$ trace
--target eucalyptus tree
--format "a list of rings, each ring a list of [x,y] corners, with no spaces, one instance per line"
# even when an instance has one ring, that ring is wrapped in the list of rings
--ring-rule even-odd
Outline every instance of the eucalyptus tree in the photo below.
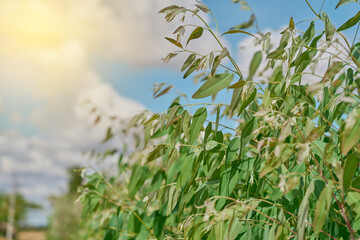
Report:
[[[359,170],[360,148],[360,111],[359,44],[352,44],[341,32],[359,24],[360,11],[336,29],[326,12],[319,13],[305,0],[316,17],[311,21],[306,21],[307,27],[305,31],[300,31],[292,18],[281,34],[280,42],[271,48],[271,33],[262,33],[257,26],[256,16],[222,34],[209,26],[200,13],[213,14],[205,4],[199,2],[191,8],[173,5],[160,10],[166,21],[180,20],[173,37],[165,38],[179,50],[169,53],[164,59],[165,63],[180,54],[188,55],[181,69],[186,79],[198,72],[195,77],[202,85],[190,96],[194,99],[212,99],[203,103],[188,103],[186,95],[182,94],[172,102],[167,110],[162,113],[145,112],[133,117],[128,127],[143,127],[143,133],[136,136],[143,138],[130,154],[120,150],[112,150],[98,156],[119,154],[119,176],[109,177],[98,172],[87,176],[88,180],[79,199],[83,205],[83,215],[93,217],[97,229],[103,229],[104,239],[305,239],[358,239],[360,235],[360,174]],[[223,35],[244,34],[254,37],[254,45],[261,45],[263,49],[253,55],[250,66],[239,66],[231,53],[223,43]],[[202,34],[207,31],[216,41],[219,47],[205,55],[188,48],[188,42],[205,40]],[[159,97],[169,92],[173,86],[160,84],[154,87],[154,96]],[[228,103],[219,103],[216,97],[219,92],[226,92],[232,96]],[[201,24],[196,26],[184,24],[185,18],[197,18]],[[358,8],[359,2],[340,0],[336,8],[348,3]],[[319,74],[317,68],[322,61],[328,62],[325,72]],[[245,1],[233,1],[247,9],[252,10]],[[110,139],[115,133],[110,127],[106,139]],[[258,33],[250,33],[248,29],[254,25]],[[312,81],[305,81],[310,76]]]

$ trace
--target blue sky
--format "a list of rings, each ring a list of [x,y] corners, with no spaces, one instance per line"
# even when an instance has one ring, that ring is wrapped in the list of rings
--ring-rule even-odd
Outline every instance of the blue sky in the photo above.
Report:
[[[162,37],[169,36],[178,24],[167,24],[157,12],[161,8],[177,0],[108,0],[109,5],[104,5],[104,0],[77,2],[70,0],[55,1],[33,0],[25,4],[19,0],[5,0],[0,5],[0,36],[2,40],[0,50],[0,191],[9,191],[9,174],[14,173],[18,175],[19,189],[28,199],[45,204],[49,195],[66,192],[66,167],[76,164],[86,165],[87,161],[81,154],[85,150],[97,147],[109,122],[102,122],[98,127],[92,127],[93,116],[89,115],[89,108],[83,106],[82,101],[88,99],[105,111],[127,118],[143,109],[159,112],[165,111],[173,97],[173,93],[158,99],[153,99],[151,89],[154,83],[164,82],[172,84],[190,96],[197,88],[190,78],[184,80],[180,72],[181,58],[168,64],[162,63],[160,59],[175,48]],[[254,0],[249,2],[257,16],[261,30],[269,31],[277,30],[287,25],[291,16],[296,22],[315,17],[304,0]],[[232,4],[230,0],[204,0],[218,20],[220,32],[225,32],[231,27],[249,19],[251,12],[239,10],[239,5]],[[338,27],[358,11],[358,4],[351,3],[334,11],[337,1],[326,0],[322,10],[327,12],[335,26]],[[237,49],[244,40],[249,41],[249,37],[242,35],[227,36],[225,41],[242,69],[247,69],[248,65],[240,65],[249,62],[250,52]],[[210,40],[195,40],[190,46],[201,51],[212,50],[216,45]],[[32,213],[30,221],[38,223],[46,223],[46,216]],[[319,0],[309,1],[317,12],[324,1]],[[300,30],[305,30],[310,22],[306,22],[296,26]],[[224,91],[219,97],[220,102],[230,96]],[[355,30],[351,29],[345,33],[351,40]],[[9,12],[3,12],[4,6],[13,6]],[[215,28],[214,21],[207,17],[211,27]],[[181,1],[191,5],[193,0]],[[255,33],[253,27],[249,32]],[[318,24],[317,29],[323,28]]]

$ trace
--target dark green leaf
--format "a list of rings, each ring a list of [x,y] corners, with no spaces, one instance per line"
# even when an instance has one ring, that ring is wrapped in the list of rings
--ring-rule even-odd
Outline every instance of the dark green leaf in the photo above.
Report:
[[[183,48],[182,44],[176,40],[171,38],[165,37],[166,41],[167,40],[176,46],[180,48]]]
[[[253,91],[248,97],[242,104],[239,111],[238,116],[239,117],[243,111],[248,106],[252,103],[256,96],[257,91],[256,90],[255,88]]]
[[[188,45],[188,44],[190,41],[201,37],[203,33],[203,28],[201,27],[197,27],[190,35],[186,45]]]
[[[181,73],[182,72],[186,69],[194,62],[196,58],[196,54],[190,54],[189,56],[185,61],[181,69]]]
[[[202,59],[197,59],[189,68],[185,73],[183,77],[183,79],[187,78],[188,76],[196,70],[201,60]]]
[[[346,22],[340,27],[339,27],[337,31],[342,31],[347,29],[350,28],[356,24],[360,21],[360,10],[357,14]]]
[[[244,80],[239,80],[239,81],[232,85],[228,87],[230,89],[234,89],[243,87],[246,83]]]
[[[294,30],[295,26],[293,19],[293,17],[291,17],[289,23],[289,28],[293,30]]]
[[[336,6],[335,9],[336,9],[340,6],[350,2],[354,2],[358,0],[340,0]]]

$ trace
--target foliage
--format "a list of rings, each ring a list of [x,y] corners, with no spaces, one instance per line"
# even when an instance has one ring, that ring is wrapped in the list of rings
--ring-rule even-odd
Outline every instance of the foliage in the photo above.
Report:
[[[79,169],[79,166],[74,166],[67,169],[69,179],[68,182],[68,192],[60,196],[54,196],[50,198],[53,208],[53,213],[50,219],[50,223],[47,232],[47,239],[50,240],[76,240],[81,239],[83,227],[81,217],[81,206],[75,203],[77,196],[77,191],[78,187],[82,184],[82,177],[73,169]]]
[[[247,76],[239,70],[248,66],[238,66],[229,51],[221,42],[221,35],[210,28],[199,12],[212,13],[206,5],[199,3],[191,9],[173,5],[160,11],[167,21],[192,17],[200,19],[200,26],[181,25],[174,31],[175,37],[167,39],[181,50],[169,54],[163,61],[167,61],[179,54],[189,54],[182,68],[185,79],[196,71],[202,74],[195,77],[203,82],[192,97],[198,99],[212,96],[212,102],[182,104],[188,98],[183,94],[174,100],[167,111],[158,115],[146,112],[136,116],[130,121],[129,127],[144,127],[144,140],[129,154],[125,151],[117,150],[106,152],[103,156],[118,155],[119,176],[110,176],[96,172],[88,177],[79,200],[83,205],[83,215],[105,228],[102,232],[104,239],[288,239],[358,239],[360,235],[360,174],[359,170],[360,148],[360,110],[359,45],[351,45],[341,31],[360,23],[358,14],[336,29],[326,13],[317,13],[306,0],[317,19],[310,22],[305,32],[300,31],[291,17],[288,27],[281,32],[281,41],[275,49],[271,49],[270,33],[253,34],[244,30],[258,23],[254,14],[247,23],[237,25],[225,34],[247,34],[255,37],[256,44],[262,44],[263,50],[254,54]],[[201,55],[187,48],[189,41],[200,41],[204,31],[209,31],[219,44],[219,48],[206,55]],[[226,90],[232,94],[228,103],[218,103],[215,95]],[[166,94],[172,88],[162,84],[154,87],[154,97]],[[325,56],[329,66],[322,76],[314,72]],[[243,9],[253,11],[245,1],[233,1],[242,5]],[[185,31],[190,31],[189,39],[183,40]],[[316,81],[305,81],[306,76],[312,76]],[[340,0],[337,7],[349,2],[355,2]],[[323,31],[315,28],[315,24],[323,27]],[[223,59],[228,59],[231,64],[226,64]]]
[[[28,209],[38,209],[42,207],[38,205],[25,200],[25,198],[20,194],[16,194],[15,199],[16,197],[15,212],[15,216],[14,216],[16,227],[19,225],[20,221],[25,219],[26,215]],[[0,236],[5,234],[5,230],[6,230],[5,226],[8,221],[9,211],[10,195],[6,194],[0,194]]]

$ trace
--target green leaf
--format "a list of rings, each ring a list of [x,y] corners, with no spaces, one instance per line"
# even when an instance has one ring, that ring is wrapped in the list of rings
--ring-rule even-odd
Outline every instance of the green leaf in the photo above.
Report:
[[[176,40],[171,38],[165,37],[166,41],[167,40],[176,46],[180,48],[183,48],[182,44]]]
[[[276,59],[281,60],[282,58],[282,56],[285,51],[284,49],[277,49],[270,53],[269,54],[267,57],[269,59]]]
[[[336,6],[335,9],[336,9],[340,6],[350,2],[354,2],[358,0],[340,0]]]
[[[197,109],[197,110],[194,115],[193,118],[190,129],[190,135],[189,139],[191,144],[193,144],[198,137],[202,127],[206,120],[207,116],[207,111],[205,107],[204,107]]]
[[[244,80],[239,80],[239,81],[232,85],[227,88],[229,89],[234,89],[243,87],[246,83]]]
[[[305,39],[305,44],[307,45],[312,39],[314,37],[315,33],[314,21],[313,20],[310,24],[309,28],[306,30],[303,36],[304,41]]]
[[[201,60],[202,59],[198,59],[194,62],[193,63],[185,73],[183,77],[183,79],[187,78],[188,76],[196,70]]]
[[[327,42],[331,42],[332,39],[335,31],[335,29],[331,22],[329,17],[328,16],[324,11],[323,13],[323,17],[325,25],[325,33]]]
[[[255,38],[257,38],[256,36],[246,31],[241,30],[237,29],[233,29],[235,30],[230,30],[222,34],[221,36],[230,34],[243,33],[251,36]]]
[[[356,171],[358,162],[360,159],[359,160],[359,155],[355,153],[353,153],[346,158],[344,167],[343,172],[343,182],[342,180],[343,188],[344,192],[347,192],[351,184],[354,177],[354,175]]]
[[[162,156],[166,153],[167,149],[167,146],[165,145],[159,145],[155,147],[150,153],[147,158],[147,163],[152,161]]]
[[[259,51],[255,53],[251,62],[249,72],[248,80],[252,80],[252,79],[256,72],[260,64],[262,59],[262,55],[261,51]]]
[[[227,149],[226,154],[226,162],[227,164],[231,162],[236,159],[237,155],[238,155],[238,151],[240,147],[240,139],[238,136],[237,138],[233,138],[230,142]]]
[[[304,239],[305,229],[306,224],[304,223],[307,221],[307,217],[310,204],[309,198],[311,193],[314,191],[314,182],[312,181],[309,186],[303,198],[299,208],[298,215],[297,229],[298,233],[298,239]]]
[[[293,19],[293,17],[291,17],[289,23],[289,28],[293,30],[294,30],[295,26]]]
[[[189,128],[190,120],[190,116],[187,110],[185,110],[182,115],[182,126],[185,138],[189,141],[190,141],[189,138]]]
[[[182,72],[186,69],[194,62],[196,58],[196,54],[190,54],[189,56],[185,61],[181,69],[181,73]]]
[[[172,122],[172,121],[176,115],[177,112],[179,107],[178,105],[174,105],[176,106],[172,107],[168,115],[166,127],[166,129],[169,127]]]
[[[213,77],[208,79],[193,95],[192,98],[197,99],[204,98],[209,96],[214,95],[221,90],[229,86],[233,78],[233,74],[227,73],[221,73],[223,74],[218,74]]]
[[[220,65],[221,61],[220,55],[217,55],[214,60],[213,63],[212,69],[211,72],[212,77],[215,73],[218,66]]]
[[[360,120],[359,122],[360,116],[360,108],[356,109],[354,109],[347,117],[344,122],[345,126],[344,127],[341,143],[341,148],[343,155],[347,155],[354,145],[359,142],[360,138]]]
[[[356,15],[347,21],[341,26],[339,27],[337,31],[342,31],[347,29],[350,28],[356,24],[360,21],[360,10]]]
[[[181,186],[185,186],[185,185],[190,178],[192,174],[193,164],[194,164],[193,155],[188,155],[184,160],[181,170],[180,175],[180,182]]]
[[[239,111],[238,116],[239,117],[243,111],[244,110],[245,110],[247,106],[248,106],[252,103],[256,96],[257,92],[257,91],[255,88],[252,93],[250,95],[242,104]]]
[[[347,195],[346,201],[355,213],[359,216],[360,214],[360,193],[358,192],[349,192]]]
[[[190,41],[201,37],[203,33],[203,28],[201,27],[197,27],[190,35],[186,45],[188,45],[188,44]]]
[[[328,212],[330,208],[331,204],[332,194],[332,188],[331,184],[326,186],[325,186],[321,193],[318,201],[316,205],[316,210],[314,222],[314,230],[315,234],[319,234],[320,230],[321,230],[327,218]]]

